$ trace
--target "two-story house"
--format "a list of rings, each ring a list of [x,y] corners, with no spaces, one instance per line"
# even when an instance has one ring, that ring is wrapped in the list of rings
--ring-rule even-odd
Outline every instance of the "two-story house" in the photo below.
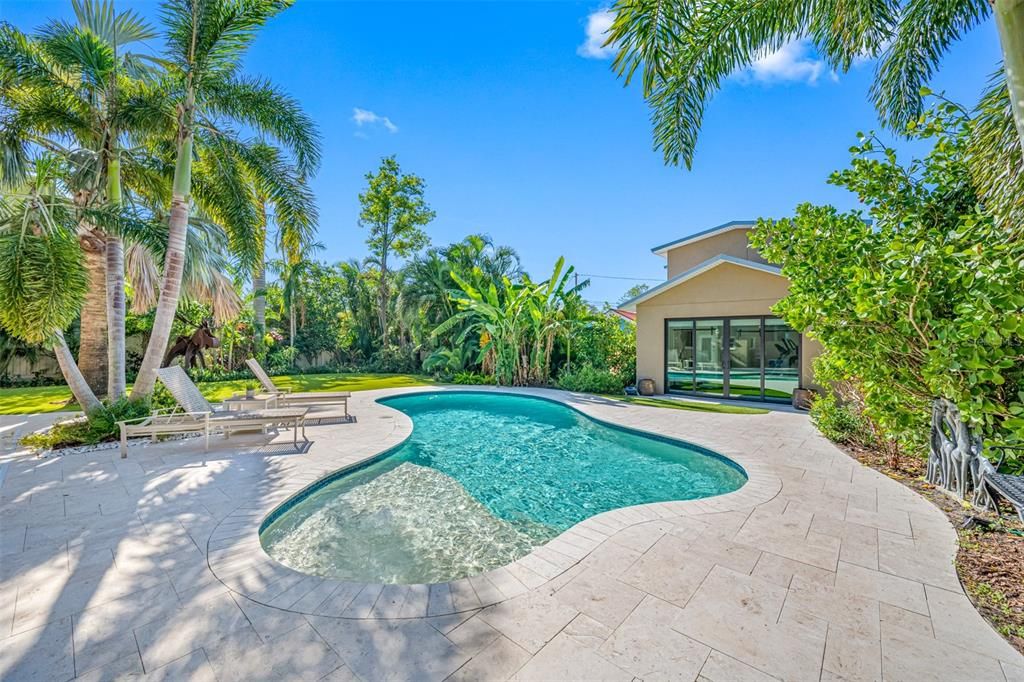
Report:
[[[820,351],[820,345],[798,333],[772,314],[771,306],[787,294],[789,283],[776,266],[766,262],[747,240],[756,221],[734,221],[652,248],[652,252],[667,259],[667,280],[621,306],[623,310],[636,312],[637,333],[637,378],[653,378],[658,393],[676,393],[751,400],[790,401],[794,390],[813,386],[812,360]]]

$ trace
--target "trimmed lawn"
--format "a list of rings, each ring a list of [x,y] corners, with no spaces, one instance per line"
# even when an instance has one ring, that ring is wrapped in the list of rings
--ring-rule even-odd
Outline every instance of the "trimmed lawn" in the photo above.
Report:
[[[427,385],[433,382],[429,377],[401,374],[345,373],[341,374],[314,374],[273,376],[275,383],[281,388],[289,388],[295,391],[354,391]],[[78,410],[77,405],[68,406],[72,393],[63,385],[57,386],[14,388],[0,389],[0,414],[24,414],[50,412],[61,410]],[[233,380],[199,384],[203,394],[213,402],[219,402],[235,393],[244,392],[248,380]]]
[[[54,386],[12,388],[0,389],[0,414],[26,414],[52,412],[62,410],[78,410],[77,404],[69,407],[67,403],[71,398],[70,390],[64,385]]]
[[[623,396],[609,396],[615,399],[639,405],[680,410],[735,414],[767,414],[770,410],[759,408],[755,408],[737,405],[685,401],[645,397]]]

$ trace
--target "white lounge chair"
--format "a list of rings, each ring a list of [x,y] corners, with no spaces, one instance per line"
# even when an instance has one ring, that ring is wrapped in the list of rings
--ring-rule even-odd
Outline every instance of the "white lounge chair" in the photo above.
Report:
[[[127,438],[139,436],[150,436],[155,441],[157,436],[197,432],[205,435],[205,449],[209,450],[209,439],[211,432],[221,432],[228,436],[231,431],[250,430],[284,426],[293,428],[293,444],[298,448],[298,435],[300,428],[304,442],[308,442],[305,432],[305,418],[309,408],[299,407],[272,408],[243,412],[220,411],[210,404],[180,366],[173,366],[158,370],[158,377],[179,405],[171,410],[157,410],[147,417],[119,422],[121,458],[127,457]]]
[[[279,403],[285,406],[296,406],[339,405],[343,406],[345,418],[349,416],[347,405],[348,400],[351,396],[351,392],[307,392],[293,393],[288,389],[281,389],[277,387],[256,359],[252,358],[246,360],[246,364],[259,381],[266,392],[276,396]]]

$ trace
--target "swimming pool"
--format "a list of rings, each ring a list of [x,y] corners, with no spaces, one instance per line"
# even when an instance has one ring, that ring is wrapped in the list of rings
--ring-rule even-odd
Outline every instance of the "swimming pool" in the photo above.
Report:
[[[339,473],[322,480],[271,514],[261,528],[260,541],[271,556],[294,569],[320,576],[356,582],[409,584],[441,582],[471,576],[511,563],[583,519],[611,509],[652,502],[703,498],[736,490],[747,481],[741,466],[715,453],[680,441],[655,437],[598,422],[556,401],[510,394],[445,391],[386,398],[379,401],[410,416],[414,425],[412,435],[402,444],[358,469]]]

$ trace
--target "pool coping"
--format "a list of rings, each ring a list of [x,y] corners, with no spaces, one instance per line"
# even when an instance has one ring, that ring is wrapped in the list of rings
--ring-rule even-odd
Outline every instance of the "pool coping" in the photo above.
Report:
[[[651,429],[641,429],[589,414],[569,403],[574,394],[539,393],[529,389],[430,386],[386,391],[366,407],[364,418],[390,416],[399,427],[375,452],[322,475],[312,481],[296,478],[283,481],[278,490],[262,503],[238,507],[219,522],[207,541],[207,563],[218,580],[228,589],[265,606],[298,613],[350,619],[398,619],[446,616],[490,606],[543,587],[586,559],[619,532],[643,524],[659,523],[674,517],[746,510],[775,498],[783,483],[768,467],[750,455],[739,451],[726,452]],[[585,519],[514,562],[482,574],[443,583],[406,585],[347,582],[307,574],[285,566],[266,553],[258,537],[265,521],[281,507],[321,481],[359,467],[382,456],[407,439],[413,428],[409,416],[379,401],[393,396],[437,392],[507,393],[558,402],[599,423],[658,438],[687,443],[730,459],[744,469],[748,481],[734,492],[692,500],[649,503],[610,510]],[[310,427],[313,439],[316,427]]]

